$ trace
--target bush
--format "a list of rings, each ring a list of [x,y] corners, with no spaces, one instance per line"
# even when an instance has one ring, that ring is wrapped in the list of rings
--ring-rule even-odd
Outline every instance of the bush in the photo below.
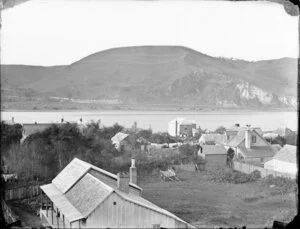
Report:
[[[241,184],[245,183],[254,182],[261,178],[261,176],[260,172],[256,170],[249,174],[247,174],[237,171],[233,170],[228,172],[224,172],[224,170],[222,170],[218,172],[214,174],[214,175],[211,179],[212,181],[222,183],[226,183]]]

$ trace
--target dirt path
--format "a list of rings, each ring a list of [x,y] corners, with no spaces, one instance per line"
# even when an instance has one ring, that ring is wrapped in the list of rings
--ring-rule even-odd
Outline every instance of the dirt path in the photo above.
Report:
[[[12,203],[14,204],[10,204],[10,206],[12,210],[16,215],[20,217],[20,219],[22,222],[22,226],[25,227],[40,227],[44,226],[41,223],[40,218],[36,215],[26,211],[16,203]]]

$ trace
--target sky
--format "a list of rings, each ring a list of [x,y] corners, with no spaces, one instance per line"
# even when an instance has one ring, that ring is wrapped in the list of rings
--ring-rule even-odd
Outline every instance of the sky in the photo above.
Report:
[[[2,11],[1,52],[1,64],[16,64],[49,66],[56,65],[67,65],[96,52],[117,47],[148,45],[172,45],[185,46],[206,54],[213,56],[247,60],[252,61],[290,57],[297,58],[299,50],[298,43],[298,17],[288,15],[281,5],[267,2],[179,1],[98,1],[88,0],[84,1],[76,0],[33,0]]]

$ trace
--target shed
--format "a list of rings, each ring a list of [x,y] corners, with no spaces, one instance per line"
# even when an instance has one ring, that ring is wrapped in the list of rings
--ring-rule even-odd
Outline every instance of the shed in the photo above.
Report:
[[[115,148],[119,151],[124,151],[124,150],[126,151],[134,149],[132,148],[128,138],[129,136],[128,134],[120,132],[119,132],[116,134],[111,138],[112,144],[114,144]]]
[[[296,175],[298,170],[297,165],[297,158],[296,153],[297,155],[297,150],[296,146],[290,145],[285,145],[272,159],[264,163],[264,168],[280,172]]]
[[[222,145],[203,145],[202,148],[202,150],[205,155],[206,160],[208,165],[226,165],[226,162],[227,152],[224,146]]]

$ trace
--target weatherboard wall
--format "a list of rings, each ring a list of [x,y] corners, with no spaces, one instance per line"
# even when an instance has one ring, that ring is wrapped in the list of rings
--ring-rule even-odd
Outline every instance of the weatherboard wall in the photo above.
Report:
[[[183,228],[187,226],[180,222],[175,222],[178,220],[175,219],[147,208],[128,201],[113,193],[99,206],[90,214],[86,221],[86,228],[93,228],[97,227],[106,228],[121,228],[119,227],[128,228],[153,228],[153,224],[158,224],[161,226],[159,227],[172,228],[178,227]]]

